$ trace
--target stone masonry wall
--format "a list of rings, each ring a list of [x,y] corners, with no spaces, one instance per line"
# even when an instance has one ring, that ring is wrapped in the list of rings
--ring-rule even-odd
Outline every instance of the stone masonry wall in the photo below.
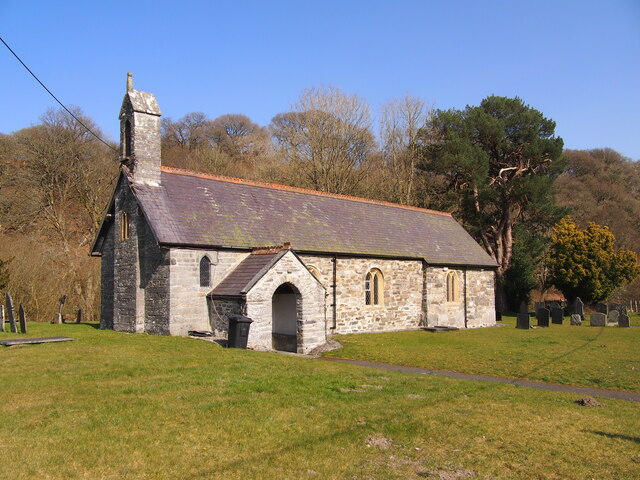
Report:
[[[149,225],[139,209],[126,179],[124,179],[115,197],[115,218],[103,249],[103,265],[108,265],[113,257],[113,292],[111,296],[112,321],[109,325],[109,307],[108,266],[103,273],[103,300],[101,325],[105,328],[113,328],[118,331],[135,332],[146,332],[156,334],[169,334],[169,299],[168,295],[169,277],[168,250],[160,248],[156,243]],[[125,240],[121,239],[121,232],[123,217],[121,212],[126,212],[129,219],[129,238]]]
[[[170,309],[171,313],[170,334],[175,335],[187,335],[189,330],[213,330],[215,326],[213,322],[215,315],[207,301],[207,294],[249,254],[246,252],[186,249],[173,248],[170,252]],[[211,262],[211,285],[207,287],[200,287],[200,262],[204,255],[208,256]]]
[[[461,269],[436,267],[426,267],[425,272],[426,298],[426,317],[428,326],[448,326],[460,328],[464,328],[465,324],[464,298],[465,294],[464,277],[464,271]],[[447,275],[452,271],[456,272],[458,280],[459,292],[459,300],[454,302],[447,302]]]
[[[493,270],[467,270],[467,288],[468,292],[467,296],[468,328],[481,327],[495,325],[495,293],[494,289],[495,279],[495,274]]]
[[[114,321],[114,231],[116,230],[113,223],[112,223],[105,236],[101,259],[101,301],[100,328],[105,329],[113,329]]]
[[[223,338],[228,338],[229,322],[229,317],[232,315],[242,314],[244,304],[237,300],[223,299],[212,300],[208,298],[207,300],[209,309],[209,317],[213,332],[216,337]]]
[[[494,272],[490,270],[466,269],[457,269],[438,267],[427,267],[425,271],[426,299],[426,314],[428,326],[450,326],[460,328],[465,328],[465,295],[466,297],[466,319],[468,328],[495,325],[494,286]],[[456,271],[459,289],[459,300],[454,302],[447,302],[447,274],[452,271]]]
[[[120,134],[120,148],[121,158],[133,174],[134,181],[151,185],[159,185],[161,180],[161,124],[160,116],[141,112],[134,112],[130,102],[125,101],[124,110],[121,115]],[[130,126],[132,152],[129,158],[125,157],[126,141],[125,126],[128,119]],[[144,92],[138,92],[138,94],[149,95]]]
[[[272,350],[272,298],[275,291],[280,285],[288,283],[294,286],[299,292],[301,296],[300,313],[298,317],[298,353],[305,353],[326,342],[325,291],[323,287],[303,265],[293,253],[288,252],[259,280],[247,294],[246,299],[246,313],[253,321],[249,335],[248,344],[250,348]]]
[[[344,258],[338,257],[336,265],[337,301],[337,316],[335,333],[350,333],[392,331],[417,328],[421,325],[423,308],[422,301],[423,280],[422,261],[357,258]],[[326,303],[327,315],[327,326],[331,327],[333,310],[331,305],[333,301],[331,286],[333,274],[333,267],[330,256],[301,255],[302,260],[308,265],[312,265],[317,268],[321,276],[321,280],[327,291]],[[384,280],[382,305],[366,305],[364,286],[366,274],[373,268],[379,269],[382,273]]]
[[[140,285],[144,299],[144,329],[145,333],[165,335],[169,334],[170,303],[168,294],[169,290],[169,250],[158,246],[151,230],[146,220],[141,214],[137,216],[138,243],[139,247],[138,254],[138,261],[140,265]]]
[[[135,112],[133,116],[132,135],[133,133],[133,146],[135,159],[134,176],[135,181],[148,184],[156,185],[160,184],[161,135],[160,122],[160,117],[139,112]]]
[[[144,328],[144,301],[142,292],[140,288],[140,267],[138,259],[138,231],[139,227],[137,203],[131,191],[127,180],[123,179],[115,198],[115,216],[113,228],[114,234],[114,289],[113,328],[118,331],[135,332],[142,332]],[[129,223],[129,237],[126,241],[121,239],[121,231],[123,218],[122,211],[128,213]]]
[[[303,255],[299,255],[299,257],[307,267],[313,267],[318,271],[320,278],[320,283],[325,287],[325,304],[326,326],[326,331],[327,335],[333,334],[334,330],[332,329],[333,321],[333,256]]]

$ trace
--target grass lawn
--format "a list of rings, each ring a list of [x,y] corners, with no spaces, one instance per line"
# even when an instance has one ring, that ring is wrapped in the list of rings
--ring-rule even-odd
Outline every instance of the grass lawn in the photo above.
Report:
[[[635,479],[640,477],[640,404],[606,399],[604,407],[583,407],[574,403],[578,396],[505,385],[381,371],[287,355],[221,348],[215,344],[192,339],[128,334],[99,330],[90,325],[30,324],[30,336],[74,336],[75,342],[0,348],[0,451],[0,479],[351,479]],[[581,329],[578,336],[597,335],[597,330]],[[423,334],[428,342],[447,337]],[[0,338],[13,338],[21,335],[0,333]],[[502,335],[506,329],[492,329],[495,335]]]
[[[559,383],[640,392],[640,328],[569,326],[565,318],[565,324],[527,330],[515,329],[515,317],[504,317],[505,327],[463,330],[438,333],[418,331],[357,335],[343,335],[335,338],[345,347],[325,354],[330,356],[403,365]],[[640,319],[637,315],[631,319],[632,325],[640,325]]]

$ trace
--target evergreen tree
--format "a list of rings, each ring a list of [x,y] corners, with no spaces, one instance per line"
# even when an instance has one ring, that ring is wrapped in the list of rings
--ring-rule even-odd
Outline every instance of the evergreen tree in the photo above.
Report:
[[[554,204],[553,183],[564,167],[563,140],[555,135],[555,123],[517,98],[491,96],[486,98],[476,107],[467,106],[465,110],[437,110],[422,140],[426,143],[421,168],[433,178],[431,184],[435,186],[428,206],[452,211],[465,225],[497,263],[497,306],[501,309],[505,308],[504,276],[512,264],[515,226],[525,223],[530,231],[543,230],[554,225],[565,212]]]

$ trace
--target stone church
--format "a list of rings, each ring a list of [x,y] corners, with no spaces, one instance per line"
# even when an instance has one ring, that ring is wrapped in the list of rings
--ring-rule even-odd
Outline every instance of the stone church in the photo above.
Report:
[[[242,314],[253,319],[248,340],[249,348],[286,350],[305,353],[325,343],[331,334],[404,330],[428,326],[481,327],[495,324],[494,279],[496,264],[450,214],[418,208],[279,185],[197,173],[161,166],[160,110],[154,94],[133,90],[130,75],[120,113],[121,135],[121,172],[91,253],[101,258],[101,328],[154,334],[187,335],[189,331],[209,331],[220,337],[227,336],[229,315]]]

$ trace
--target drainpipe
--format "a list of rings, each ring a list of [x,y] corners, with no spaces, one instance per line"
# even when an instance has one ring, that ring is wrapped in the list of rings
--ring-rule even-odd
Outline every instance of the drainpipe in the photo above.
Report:
[[[333,315],[332,321],[332,325],[331,329],[335,331],[337,327],[337,257],[335,254],[332,259],[333,265],[333,269],[332,292],[332,317]]]
[[[463,271],[464,289],[464,320],[465,328],[468,328],[468,318],[467,297],[467,270],[466,267]]]

